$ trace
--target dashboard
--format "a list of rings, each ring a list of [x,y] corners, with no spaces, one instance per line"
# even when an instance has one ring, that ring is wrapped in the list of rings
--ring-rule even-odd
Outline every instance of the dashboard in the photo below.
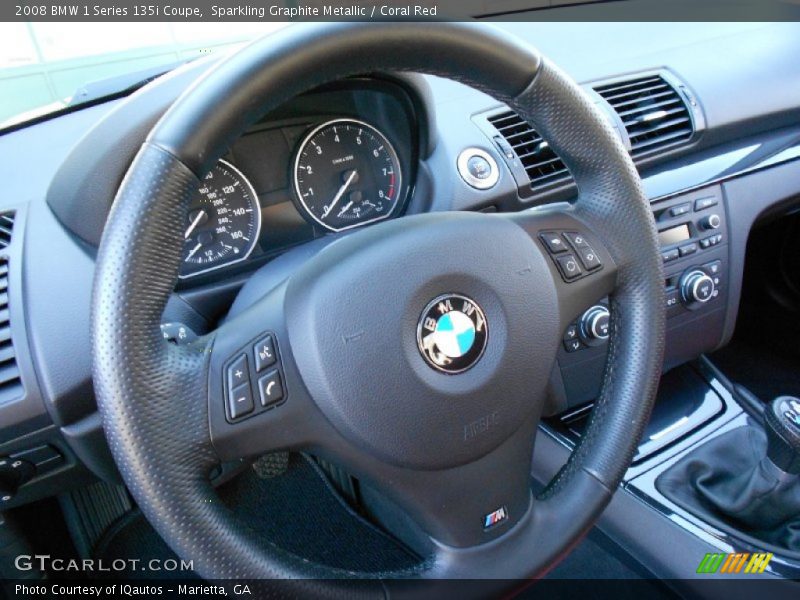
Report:
[[[458,83],[414,74],[368,73],[293,97],[236,140],[196,192],[184,229],[185,247],[181,278],[163,320],[175,341],[207,331],[252,303],[254,290],[281,283],[311,255],[355,229],[412,214],[445,211],[502,212],[545,209],[550,203],[570,201],[577,193],[565,166],[540,137],[514,120],[502,103]],[[736,323],[748,233],[761,216],[792,204],[800,194],[800,78],[797,71],[800,37],[797,25],[665,23],[525,24],[501,25],[539,48],[580,82],[605,113],[638,165],[662,238],[669,322],[665,370],[726,344]],[[92,389],[90,353],[74,350],[90,347],[90,305],[95,253],[117,188],[147,133],[180,93],[215,62],[212,57],[180,67],[131,94],[0,135],[4,193],[0,217],[13,219],[13,233],[0,251],[8,297],[8,334],[13,340],[13,372],[0,385],[0,456],[48,456],[8,502],[11,507],[90,481],[90,472],[114,480],[115,468],[106,447]],[[560,413],[593,399],[606,356],[602,301],[579,311],[565,335],[551,385],[549,414]],[[747,48],[765,49],[757,61]]]

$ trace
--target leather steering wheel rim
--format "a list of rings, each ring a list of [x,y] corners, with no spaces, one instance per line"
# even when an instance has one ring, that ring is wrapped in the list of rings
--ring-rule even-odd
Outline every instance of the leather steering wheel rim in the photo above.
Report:
[[[661,369],[664,338],[663,277],[654,221],[638,175],[624,146],[597,107],[571,79],[528,46],[491,27],[481,25],[388,23],[384,24],[318,24],[289,28],[248,46],[218,64],[174,103],[149,135],[123,181],[109,217],[98,253],[93,298],[93,337],[94,381],[106,435],[122,476],[146,517],[179,556],[192,559],[196,570],[206,578],[303,578],[486,577],[515,579],[541,576],[582,537],[607,505],[631,461],[654,400]],[[231,141],[265,113],[298,94],[332,80],[379,70],[414,71],[447,77],[479,89],[512,107],[549,142],[570,169],[580,192],[572,214],[597,230],[617,270],[610,302],[612,317],[609,353],[601,392],[585,435],[568,462],[537,500],[540,507],[517,520],[512,529],[491,542],[466,548],[438,547],[435,556],[410,572],[350,574],[310,563],[264,543],[215,499],[207,474],[219,461],[209,430],[209,406],[198,392],[208,386],[208,362],[216,340],[213,333],[188,346],[175,347],[163,341],[159,327],[164,308],[177,280],[185,215],[192,192]],[[336,586],[316,586],[315,591],[336,594]]]

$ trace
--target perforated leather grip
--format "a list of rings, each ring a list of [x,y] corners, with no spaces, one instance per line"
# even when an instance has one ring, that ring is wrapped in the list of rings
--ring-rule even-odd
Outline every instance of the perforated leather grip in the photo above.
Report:
[[[579,194],[576,210],[601,236],[619,269],[617,287],[610,299],[613,316],[608,355],[600,396],[594,407],[589,425],[568,464],[551,483],[545,495],[552,495],[567,483],[576,467],[584,469],[613,491],[617,487],[635,452],[652,408],[660,375],[664,348],[664,279],[654,219],[633,162],[604,114],[573,81],[545,59],[533,84],[512,102],[512,106],[535,127],[567,165],[578,186]]]

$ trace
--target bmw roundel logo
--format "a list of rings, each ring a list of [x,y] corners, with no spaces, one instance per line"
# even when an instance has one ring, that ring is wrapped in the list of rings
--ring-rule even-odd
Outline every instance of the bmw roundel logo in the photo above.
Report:
[[[445,373],[454,374],[462,372],[473,366],[481,357],[486,347],[488,331],[485,315],[477,303],[463,295],[455,294],[444,294],[432,300],[422,312],[417,330],[417,338],[419,350],[430,366]]]

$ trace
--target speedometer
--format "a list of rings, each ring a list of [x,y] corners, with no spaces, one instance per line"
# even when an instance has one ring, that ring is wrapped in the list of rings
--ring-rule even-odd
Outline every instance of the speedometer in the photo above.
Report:
[[[183,256],[180,272],[180,278],[187,278],[244,260],[250,255],[256,245],[261,225],[260,205],[253,187],[240,171],[228,162],[220,160],[214,168],[205,176],[191,201],[185,225]]]
[[[390,217],[397,207],[401,192],[401,167],[393,146],[383,134],[367,123],[350,119],[339,119],[322,124],[315,128],[304,138],[297,151],[294,163],[294,191],[301,208],[312,221],[331,231],[341,231]]]

